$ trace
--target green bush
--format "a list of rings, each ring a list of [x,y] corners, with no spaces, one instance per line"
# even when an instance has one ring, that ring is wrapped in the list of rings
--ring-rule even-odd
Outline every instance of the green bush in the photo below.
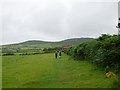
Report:
[[[74,59],[79,60],[88,60],[95,64],[99,67],[104,67],[104,69],[107,65],[108,66],[112,68],[115,68],[115,67],[120,65],[120,34],[119,36],[117,35],[108,35],[104,34],[102,35],[94,41],[90,42],[85,42],[78,45],[79,46],[72,47],[68,50],[67,51],[66,53],[74,58]],[[120,67],[118,67],[115,69],[120,69]]]
[[[103,34],[103,35],[96,39],[95,41],[82,43],[77,46],[72,47],[68,50],[67,51],[66,53],[71,56],[76,60],[88,60],[92,63],[96,65],[98,67],[103,67],[101,68],[106,69],[106,67],[109,67],[109,70],[114,70],[115,73],[119,75],[120,73],[120,35],[109,35]],[[115,87],[120,88],[120,77],[114,82],[113,87]]]

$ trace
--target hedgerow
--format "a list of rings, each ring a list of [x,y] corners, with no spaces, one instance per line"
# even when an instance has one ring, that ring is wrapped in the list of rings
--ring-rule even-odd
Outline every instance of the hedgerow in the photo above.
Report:
[[[87,60],[94,64],[98,67],[102,67],[105,70],[109,69],[110,70],[114,70],[115,73],[118,74],[119,78],[114,82],[112,87],[118,87],[116,88],[120,87],[120,35],[108,35],[104,34],[102,35],[94,41],[88,42],[86,42],[82,43],[77,46],[76,46],[69,48],[70,49],[66,51],[67,54],[71,56],[76,60]]]
[[[94,64],[99,67],[103,67],[104,68],[108,66],[115,69],[116,70],[120,70],[120,35],[112,35],[102,34],[101,36],[94,41],[81,43],[77,46],[75,46],[68,49],[66,53],[71,56],[76,60],[88,60]]]

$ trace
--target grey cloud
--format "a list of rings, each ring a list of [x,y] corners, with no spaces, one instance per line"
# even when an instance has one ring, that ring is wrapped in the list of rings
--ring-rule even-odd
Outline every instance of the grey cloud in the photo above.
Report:
[[[74,4],[72,10],[70,14],[71,15],[70,18],[72,19],[68,19],[69,21],[70,28],[68,29],[73,29],[69,31],[73,31],[71,32],[76,34],[74,35],[84,36],[88,36],[86,35],[91,36],[89,35],[94,36],[95,34],[100,35],[102,33],[107,33],[112,34],[115,29],[116,29],[115,27],[115,23],[116,19],[115,19],[117,16],[117,10],[116,3],[86,3],[82,4]]]
[[[2,7],[3,11],[2,10],[3,16],[2,15],[3,37],[3,44],[8,43],[19,42],[29,40],[35,40],[33,39],[40,40],[44,40],[53,41],[74,37],[97,37],[101,34],[103,33],[107,33],[112,34],[117,33],[115,26],[117,23],[117,14],[118,16],[117,7],[117,2],[91,2],[82,3],[78,2],[64,3],[63,1],[61,2],[53,2],[31,3],[3,3]]]

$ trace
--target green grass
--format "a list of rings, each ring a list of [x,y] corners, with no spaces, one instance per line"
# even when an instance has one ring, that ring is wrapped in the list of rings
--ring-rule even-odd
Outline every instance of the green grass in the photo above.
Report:
[[[105,77],[105,73],[102,71],[98,70],[94,70],[94,66],[89,63],[86,61],[75,61],[73,60],[68,56],[64,54],[62,59],[56,60],[54,57],[54,53],[49,54],[33,55],[23,56],[15,55],[17,56],[3,56],[2,65],[2,70],[3,75],[2,80],[2,84],[3,88],[109,88],[111,87],[113,82],[117,79],[117,77],[107,78]]]

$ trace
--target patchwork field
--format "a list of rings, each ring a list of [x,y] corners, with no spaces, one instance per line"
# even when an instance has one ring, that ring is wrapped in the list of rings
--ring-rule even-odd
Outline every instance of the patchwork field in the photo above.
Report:
[[[49,53],[51,54],[41,54],[37,55],[19,56],[20,55],[12,56],[3,56],[2,59],[2,87],[5,88],[108,88],[112,87],[113,81],[117,79],[116,77],[108,78],[105,77],[105,72],[98,70],[93,69],[95,68],[95,67],[86,61],[75,61],[71,58],[65,54],[64,53],[62,59],[58,59],[56,60],[54,56],[54,53]]]

